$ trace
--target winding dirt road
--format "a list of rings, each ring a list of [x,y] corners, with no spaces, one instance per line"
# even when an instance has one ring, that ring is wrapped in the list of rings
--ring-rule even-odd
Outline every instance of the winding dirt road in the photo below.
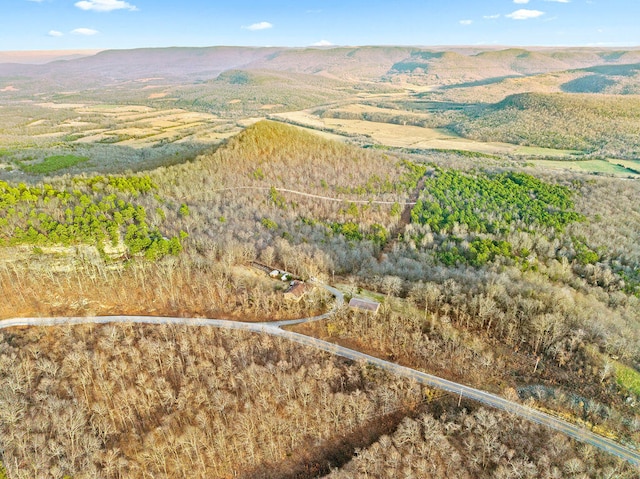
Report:
[[[226,320],[194,318],[134,316],[74,317],[30,318],[17,318],[0,321],[0,329],[19,327],[33,327],[87,324],[135,323],[140,324],[172,324],[248,331],[267,334],[287,339],[294,342],[352,360],[374,365],[390,373],[411,379],[420,384],[440,389],[526,419],[545,426],[618,457],[640,468],[640,452],[624,446],[610,439],[598,435],[586,429],[545,413],[511,401],[496,395],[390,362],[329,342],[282,329],[285,326],[327,319],[344,304],[344,298],[341,292],[331,286],[321,285],[337,298],[333,310],[318,316],[289,321],[250,323]]]
[[[267,191],[274,190],[283,193],[288,193],[300,196],[326,201],[343,203],[366,204],[391,205],[397,204],[400,206],[415,206],[417,202],[413,201],[406,202],[398,201],[368,200],[362,200],[343,198],[332,197],[312,194],[300,191],[276,187],[248,186],[240,186],[236,187],[222,188],[211,190],[213,192],[219,192],[243,190],[250,190]]]

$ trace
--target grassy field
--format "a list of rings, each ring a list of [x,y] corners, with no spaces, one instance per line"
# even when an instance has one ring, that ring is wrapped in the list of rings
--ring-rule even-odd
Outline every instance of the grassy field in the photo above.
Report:
[[[611,158],[607,161],[615,165],[618,165],[636,173],[640,175],[640,160],[624,160]]]
[[[542,156],[564,158],[568,158],[572,156],[584,154],[580,151],[576,150],[565,150],[561,149],[547,148],[528,146],[517,146],[515,150],[516,154],[520,155],[531,156]]]
[[[25,103],[4,106],[0,118],[0,174],[9,178],[18,174],[45,175],[61,172],[79,173],[81,168],[87,171],[114,172],[129,169],[133,171],[182,162],[215,145],[240,131],[244,127],[235,120],[222,119],[212,114],[174,108],[160,109],[142,105],[126,105],[75,103]]]
[[[39,174],[47,174],[75,166],[81,163],[88,162],[90,158],[73,155],[57,155],[45,158],[42,162],[33,164],[21,164],[20,169],[25,172]]]
[[[639,372],[632,368],[624,365],[620,363],[616,363],[616,379],[618,384],[631,391],[640,397],[640,372]]]
[[[308,111],[299,111],[274,115],[274,118],[292,122],[312,129],[329,131],[338,134],[370,138],[371,143],[400,148],[451,150],[459,150],[498,155],[539,156],[565,158],[576,153],[571,150],[565,150],[529,147],[499,142],[483,142],[463,138],[443,128],[429,128],[407,125],[402,125],[362,120],[341,119],[333,118],[322,118]],[[345,111],[352,110],[360,112],[374,107],[359,105],[344,107]]]
[[[0,149],[8,154],[16,145],[25,146],[49,146],[62,144],[117,143],[136,148],[146,148],[161,143],[190,141],[205,143],[215,143],[239,131],[234,122],[221,119],[212,114],[193,112],[181,109],[158,109],[140,105],[123,106],[113,105],[91,105],[79,103],[69,104],[44,103],[34,104],[25,103],[18,106],[11,106],[5,113],[14,120],[10,123],[0,124]]]
[[[587,160],[534,160],[530,160],[530,162],[541,168],[561,169],[591,173],[602,174],[606,174],[620,176],[640,177],[640,174],[632,169],[631,163],[640,171],[640,165],[627,161],[614,159],[608,160],[601,160],[597,159]],[[620,166],[623,162],[626,166]],[[626,167],[629,162],[630,166]]]

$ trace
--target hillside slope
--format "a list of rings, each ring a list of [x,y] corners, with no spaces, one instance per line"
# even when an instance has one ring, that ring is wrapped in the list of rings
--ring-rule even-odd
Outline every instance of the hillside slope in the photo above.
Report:
[[[611,96],[580,94],[553,94],[525,93],[510,96],[502,101],[483,109],[478,110],[465,121],[453,126],[460,135],[484,141],[501,141],[518,144],[561,149],[576,150],[607,156],[636,159],[640,151],[640,96]]]

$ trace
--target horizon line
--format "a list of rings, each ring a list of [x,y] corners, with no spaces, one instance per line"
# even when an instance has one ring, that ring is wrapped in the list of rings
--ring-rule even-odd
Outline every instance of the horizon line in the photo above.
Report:
[[[255,45],[223,44],[201,45],[197,46],[191,45],[144,46],[126,47],[85,48],[49,49],[0,50],[0,53],[11,54],[23,54],[32,53],[36,54],[63,53],[96,53],[106,51],[118,51],[184,48],[194,49],[215,48],[240,48],[263,49],[277,48],[284,49],[316,49],[327,50],[343,48],[468,48],[526,48],[543,49],[566,48],[591,49],[595,48],[608,49],[626,48],[631,49],[640,49],[640,44],[591,44],[577,45],[561,44],[553,45],[531,44],[507,44],[480,43],[476,44],[350,44],[289,46],[285,45]]]

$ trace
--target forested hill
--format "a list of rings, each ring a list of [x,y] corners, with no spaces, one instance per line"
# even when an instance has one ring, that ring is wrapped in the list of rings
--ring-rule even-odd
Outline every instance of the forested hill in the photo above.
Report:
[[[618,96],[614,95],[525,93],[512,95],[497,103],[478,110],[466,121],[462,122],[454,127],[457,132],[466,137],[488,141],[501,141],[511,143],[582,151],[607,156],[635,159],[640,151],[640,142],[637,132],[640,125],[640,97],[633,95]]]

